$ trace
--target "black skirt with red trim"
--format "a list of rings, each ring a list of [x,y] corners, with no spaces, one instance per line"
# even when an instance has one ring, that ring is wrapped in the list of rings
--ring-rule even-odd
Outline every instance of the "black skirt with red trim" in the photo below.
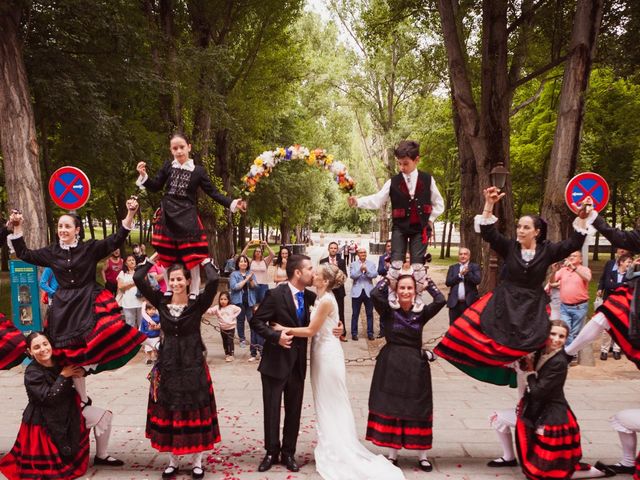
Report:
[[[80,423],[80,447],[78,453],[72,458],[61,457],[59,451],[43,425],[22,423],[12,450],[0,460],[0,472],[10,480],[18,480],[31,479],[38,480],[51,479],[62,480],[78,478],[86,472],[88,466],[90,445],[89,438],[89,433],[84,421]]]
[[[145,436],[150,439],[152,447],[161,452],[170,452],[176,455],[182,455],[200,452],[213,449],[214,444],[221,441],[214,392],[209,370],[205,363],[205,368],[208,382],[210,403],[205,406],[191,410],[172,410],[153,400],[153,386],[151,386],[148,406]]]
[[[398,449],[403,448],[417,450],[427,450],[432,448],[432,416],[427,420],[413,420],[396,418],[369,411],[367,424],[366,439],[379,446],[388,447]]]
[[[502,345],[483,332],[480,320],[480,315],[494,293],[489,292],[464,311],[462,315],[453,322],[434,351],[440,357],[445,359],[458,368],[474,378],[491,384],[517,386],[515,370],[507,366],[531,352],[512,348]]]
[[[109,290],[104,289],[97,295],[94,306],[94,314],[96,318],[95,327],[79,342],[74,342],[59,348],[54,348],[53,354],[61,365],[76,365],[81,366],[99,364],[95,372],[110,370],[121,367],[134,357],[147,337],[137,329],[126,324],[122,316],[120,307]]]
[[[629,332],[629,318],[631,301],[633,297],[633,289],[627,286],[622,286],[609,295],[597,311],[605,315],[608,321],[610,327],[609,332],[611,336],[627,357],[631,361],[640,369],[640,341],[630,339]]]
[[[188,270],[198,265],[205,259],[209,257],[208,243],[206,237],[203,225],[199,217],[197,219],[198,228],[194,232],[190,232],[189,238],[177,238],[165,226],[162,220],[162,210],[158,208],[154,221],[154,226],[151,243],[158,254],[157,262],[166,267],[168,267],[178,262],[183,263]]]
[[[583,469],[579,464],[582,455],[579,425],[571,409],[567,407],[567,413],[568,421],[562,425],[544,425],[542,434],[536,434],[537,429],[529,426],[519,417],[516,424],[516,447],[523,473],[530,480],[569,480],[576,469]]]
[[[639,453],[636,459],[635,466],[635,472],[633,478],[633,480],[640,480],[640,453]]]
[[[0,370],[8,370],[21,363],[26,357],[26,343],[25,338],[21,331],[16,328],[3,314],[0,314]]]

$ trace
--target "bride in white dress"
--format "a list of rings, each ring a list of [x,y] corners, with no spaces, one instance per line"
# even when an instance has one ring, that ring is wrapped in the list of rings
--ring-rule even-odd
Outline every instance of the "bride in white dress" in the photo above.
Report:
[[[339,324],[338,306],[332,291],[344,283],[345,275],[335,266],[327,263],[321,265],[314,281],[318,297],[312,309],[309,326],[293,328],[275,326],[294,336],[312,337],[311,352],[311,381],[316,413],[318,442],[314,452],[317,472],[326,480],[400,480],[405,478],[401,470],[388,461],[384,456],[372,453],[359,442],[346,384],[344,354],[339,340],[332,332]]]

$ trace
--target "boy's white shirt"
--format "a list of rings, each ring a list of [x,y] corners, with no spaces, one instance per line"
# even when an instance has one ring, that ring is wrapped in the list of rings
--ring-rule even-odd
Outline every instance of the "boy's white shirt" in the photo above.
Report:
[[[379,192],[368,196],[357,198],[357,207],[365,209],[377,209],[381,208],[383,204],[389,200],[389,196],[391,179],[388,179]],[[437,187],[435,180],[432,175],[431,180],[431,199],[432,211],[430,215],[430,221],[434,222],[444,211],[444,200]],[[417,182],[418,170],[417,168],[407,175],[403,174],[406,183],[408,175],[410,181],[408,184],[410,194],[413,198]]]

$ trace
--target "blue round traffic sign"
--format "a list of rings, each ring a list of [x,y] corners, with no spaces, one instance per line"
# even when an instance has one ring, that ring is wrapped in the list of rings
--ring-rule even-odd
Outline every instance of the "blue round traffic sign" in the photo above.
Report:
[[[610,192],[609,187],[605,179],[598,174],[591,172],[584,172],[573,177],[568,183],[565,189],[565,201],[571,210],[576,211],[575,205],[580,206],[588,196],[593,200],[593,209],[599,212],[605,208],[609,200],[609,196]]]
[[[75,167],[69,166],[64,166],[55,171],[52,175],[49,181],[49,192],[54,203],[61,208],[68,210],[74,210],[80,208],[85,205],[89,198],[91,189],[90,182],[86,174],[81,170]]]

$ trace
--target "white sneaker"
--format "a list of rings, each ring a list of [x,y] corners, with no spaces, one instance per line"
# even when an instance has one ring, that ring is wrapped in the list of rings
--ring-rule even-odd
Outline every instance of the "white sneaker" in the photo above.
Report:
[[[232,362],[234,359],[234,357],[230,355],[227,355],[225,358],[225,362]]]
[[[241,340],[239,344],[239,345],[241,348],[245,348],[247,347],[247,343],[246,340]]]
[[[400,307],[397,297],[397,296],[396,292],[390,289],[389,292],[388,298],[389,306],[393,309],[399,309]]]
[[[251,356],[248,358],[248,362],[253,362],[257,361],[257,357],[253,356]]]

